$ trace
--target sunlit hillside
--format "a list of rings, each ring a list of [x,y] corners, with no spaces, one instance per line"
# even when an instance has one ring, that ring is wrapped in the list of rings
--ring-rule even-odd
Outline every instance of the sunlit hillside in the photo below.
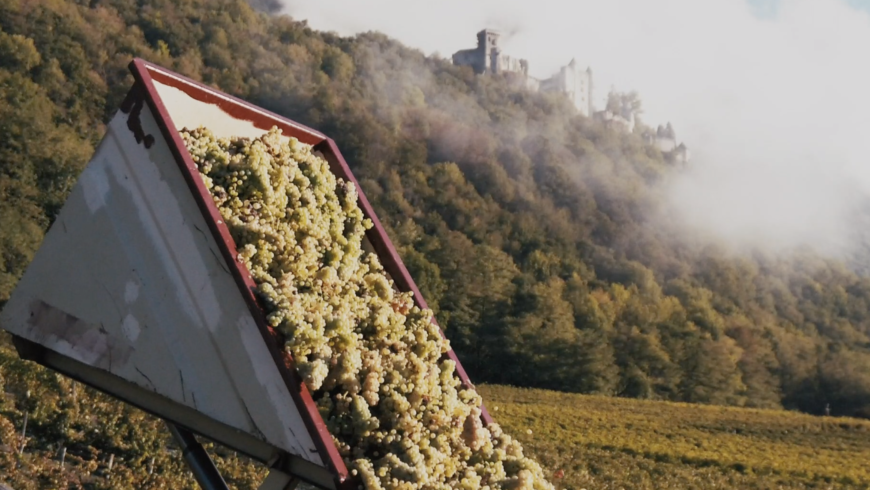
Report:
[[[497,419],[522,439],[566,488],[825,488],[841,485],[868,488],[868,424],[854,419],[798,415],[794,411],[870,418],[870,278],[847,264],[809,252],[790,254],[739,253],[653,218],[664,204],[665,184],[681,167],[638,133],[622,133],[578,113],[560,94],[527,92],[501,77],[484,77],[374,32],[347,38],[314,30],[301,20],[258,13],[242,0],[0,0],[0,308],[8,299],[133,81],[126,67],[133,57],[142,57],[333,136],[472,379],[481,384]],[[20,360],[4,339],[0,355],[0,476],[17,490],[52,488],[194,488],[177,454],[167,452],[168,438],[160,422]],[[235,488],[255,488],[261,472],[231,453],[218,462]],[[499,388],[498,383],[597,396],[593,397]],[[55,463],[60,445],[68,449],[65,468]],[[642,107],[642,99],[630,94],[613,96]],[[23,452],[20,434],[26,413],[29,423]],[[755,411],[722,406],[772,409]]]

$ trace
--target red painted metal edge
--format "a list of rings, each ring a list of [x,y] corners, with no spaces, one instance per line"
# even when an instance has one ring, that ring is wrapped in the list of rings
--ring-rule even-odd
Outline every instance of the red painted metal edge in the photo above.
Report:
[[[266,324],[264,312],[260,307],[254,293],[256,286],[245,266],[236,259],[237,251],[234,242],[198,172],[197,168],[190,155],[167,110],[156,91],[148,68],[142,60],[136,58],[129,66],[142,95],[154,114],[161,131],[209,227],[224,258],[229,266],[272,357],[294,400],[318,450],[328,467],[336,476],[336,485],[340,488],[352,487],[347,468],[332,439],[309,391],[296,370],[294,360],[277,341],[279,334]]]

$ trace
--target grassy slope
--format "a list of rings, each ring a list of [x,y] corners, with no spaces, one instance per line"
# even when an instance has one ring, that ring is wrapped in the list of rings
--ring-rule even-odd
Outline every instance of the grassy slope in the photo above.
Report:
[[[522,441],[527,450],[552,471],[564,470],[564,478],[553,480],[563,488],[619,488],[634,489],[659,488],[870,488],[870,421],[845,418],[817,417],[786,411],[756,410],[589,396],[498,386],[479,386],[480,390],[498,422]]]

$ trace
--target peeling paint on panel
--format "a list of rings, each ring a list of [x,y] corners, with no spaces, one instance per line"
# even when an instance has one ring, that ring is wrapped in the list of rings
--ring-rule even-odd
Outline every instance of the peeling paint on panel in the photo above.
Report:
[[[125,289],[125,293],[124,298],[127,305],[129,305],[134,302],[138,298],[140,286],[139,284],[132,280],[129,280],[126,284]]]
[[[110,189],[108,178],[102,166],[88,166],[82,174],[79,180],[83,189],[85,201],[89,211],[93,214],[106,205],[106,199]]]
[[[145,103],[144,97],[140,94],[136,94],[139,96],[134,99],[132,107],[129,113],[129,117],[127,123],[127,127],[133,134],[137,143],[144,143],[145,148],[148,149],[155,143],[155,139],[153,135],[145,133],[141,122],[140,115]]]
[[[131,314],[127,314],[122,323],[121,328],[123,332],[127,338],[131,343],[135,343],[138,338],[141,331],[139,323],[135,317]]]
[[[30,317],[28,322],[37,338],[41,337],[43,341],[38,343],[49,346],[54,344],[62,348],[66,343],[77,356],[92,365],[109,369],[113,363],[125,364],[133,350],[131,346],[114,338],[110,337],[101,325],[92,325],[62,311],[40,300],[34,300],[30,306]]]

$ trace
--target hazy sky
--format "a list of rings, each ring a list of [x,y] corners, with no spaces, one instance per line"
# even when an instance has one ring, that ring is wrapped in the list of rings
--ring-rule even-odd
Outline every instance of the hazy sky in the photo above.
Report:
[[[524,0],[442,0],[437,2],[413,0],[322,0],[318,2],[287,0],[286,12],[298,19],[308,19],[312,27],[347,34],[376,29],[424,52],[449,57],[454,51],[475,46],[475,33],[486,26],[503,31],[503,49],[510,54],[530,60],[532,75],[545,78],[575,56],[580,65],[592,67],[601,102],[612,85],[621,91],[638,90],[644,102],[646,123],[654,124],[670,121],[692,152],[693,168],[674,184],[671,194],[682,217],[739,243],[795,244],[810,243],[824,248],[845,240],[850,225],[844,220],[855,194],[870,191],[870,44],[870,0]]]

